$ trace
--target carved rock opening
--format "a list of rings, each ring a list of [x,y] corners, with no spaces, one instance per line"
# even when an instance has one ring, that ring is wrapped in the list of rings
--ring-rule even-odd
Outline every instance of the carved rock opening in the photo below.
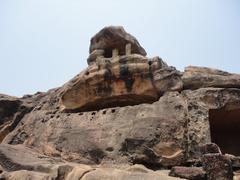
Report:
[[[107,58],[112,58],[112,49],[105,49],[104,52],[104,57]]]
[[[229,110],[223,109],[211,109],[209,112],[210,129],[212,142],[216,143],[221,149],[223,153],[226,153],[235,155],[240,156],[240,139],[239,141],[240,133],[240,109]]]

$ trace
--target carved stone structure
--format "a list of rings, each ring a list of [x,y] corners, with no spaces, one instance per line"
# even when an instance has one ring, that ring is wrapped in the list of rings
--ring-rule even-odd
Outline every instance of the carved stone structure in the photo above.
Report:
[[[66,179],[97,180],[105,179],[130,180],[134,179],[159,180],[165,179],[174,180],[178,177],[193,179],[225,179],[240,178],[238,171],[240,167],[240,147],[239,139],[240,119],[240,75],[209,68],[191,66],[186,68],[184,72],[179,72],[173,67],[168,65],[158,57],[147,58],[145,51],[134,37],[124,31],[123,27],[106,27],[94,36],[91,41],[88,67],[63,86],[44,93],[39,92],[33,95],[26,95],[21,98],[0,95],[0,179]],[[168,172],[172,168],[170,175],[176,177],[169,177]]]
[[[173,67],[170,67],[158,57],[150,59],[143,55],[146,55],[145,51],[134,37],[126,32],[122,27],[114,27],[110,26],[105,28],[98,33],[91,39],[90,53],[88,60],[89,67],[78,75],[75,78],[65,85],[65,88],[61,98],[62,107],[66,110],[77,110],[81,111],[92,110],[96,110],[109,107],[132,105],[143,103],[151,103],[158,100],[161,95],[165,92],[174,90],[179,92],[182,88],[182,82],[180,77],[181,73]]]

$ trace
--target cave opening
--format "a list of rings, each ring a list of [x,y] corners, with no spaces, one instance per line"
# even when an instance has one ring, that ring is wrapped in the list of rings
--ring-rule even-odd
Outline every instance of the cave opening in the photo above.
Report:
[[[210,129],[211,133],[211,141],[217,144],[220,148],[222,152],[222,153],[226,153],[235,155],[236,156],[240,156],[240,109],[229,110],[225,109],[210,109],[209,112]]]

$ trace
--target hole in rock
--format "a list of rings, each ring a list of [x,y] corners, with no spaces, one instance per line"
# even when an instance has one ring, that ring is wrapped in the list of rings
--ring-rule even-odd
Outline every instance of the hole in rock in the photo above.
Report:
[[[114,150],[113,147],[109,147],[105,149],[107,150],[105,151],[110,151],[110,152]]]
[[[111,58],[112,56],[112,49],[105,49],[104,56],[106,58]]]
[[[221,109],[211,109],[209,112],[210,129],[212,142],[216,143],[219,146],[223,153],[234,154],[232,155],[240,156],[240,139],[239,141],[240,133],[240,109],[229,110]]]

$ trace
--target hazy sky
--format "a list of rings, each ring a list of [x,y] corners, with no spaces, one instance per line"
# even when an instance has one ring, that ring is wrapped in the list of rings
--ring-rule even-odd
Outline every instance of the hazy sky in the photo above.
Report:
[[[135,36],[147,52],[149,57],[158,56],[162,57],[169,65],[173,65],[180,70],[189,65],[193,65],[213,67],[240,74],[240,0],[0,0],[0,93],[18,96],[25,94],[34,93],[37,91],[45,91],[63,84],[82,70],[87,67],[86,58],[88,57],[89,41],[92,36],[105,26],[112,25],[120,25],[124,26],[125,30]]]

